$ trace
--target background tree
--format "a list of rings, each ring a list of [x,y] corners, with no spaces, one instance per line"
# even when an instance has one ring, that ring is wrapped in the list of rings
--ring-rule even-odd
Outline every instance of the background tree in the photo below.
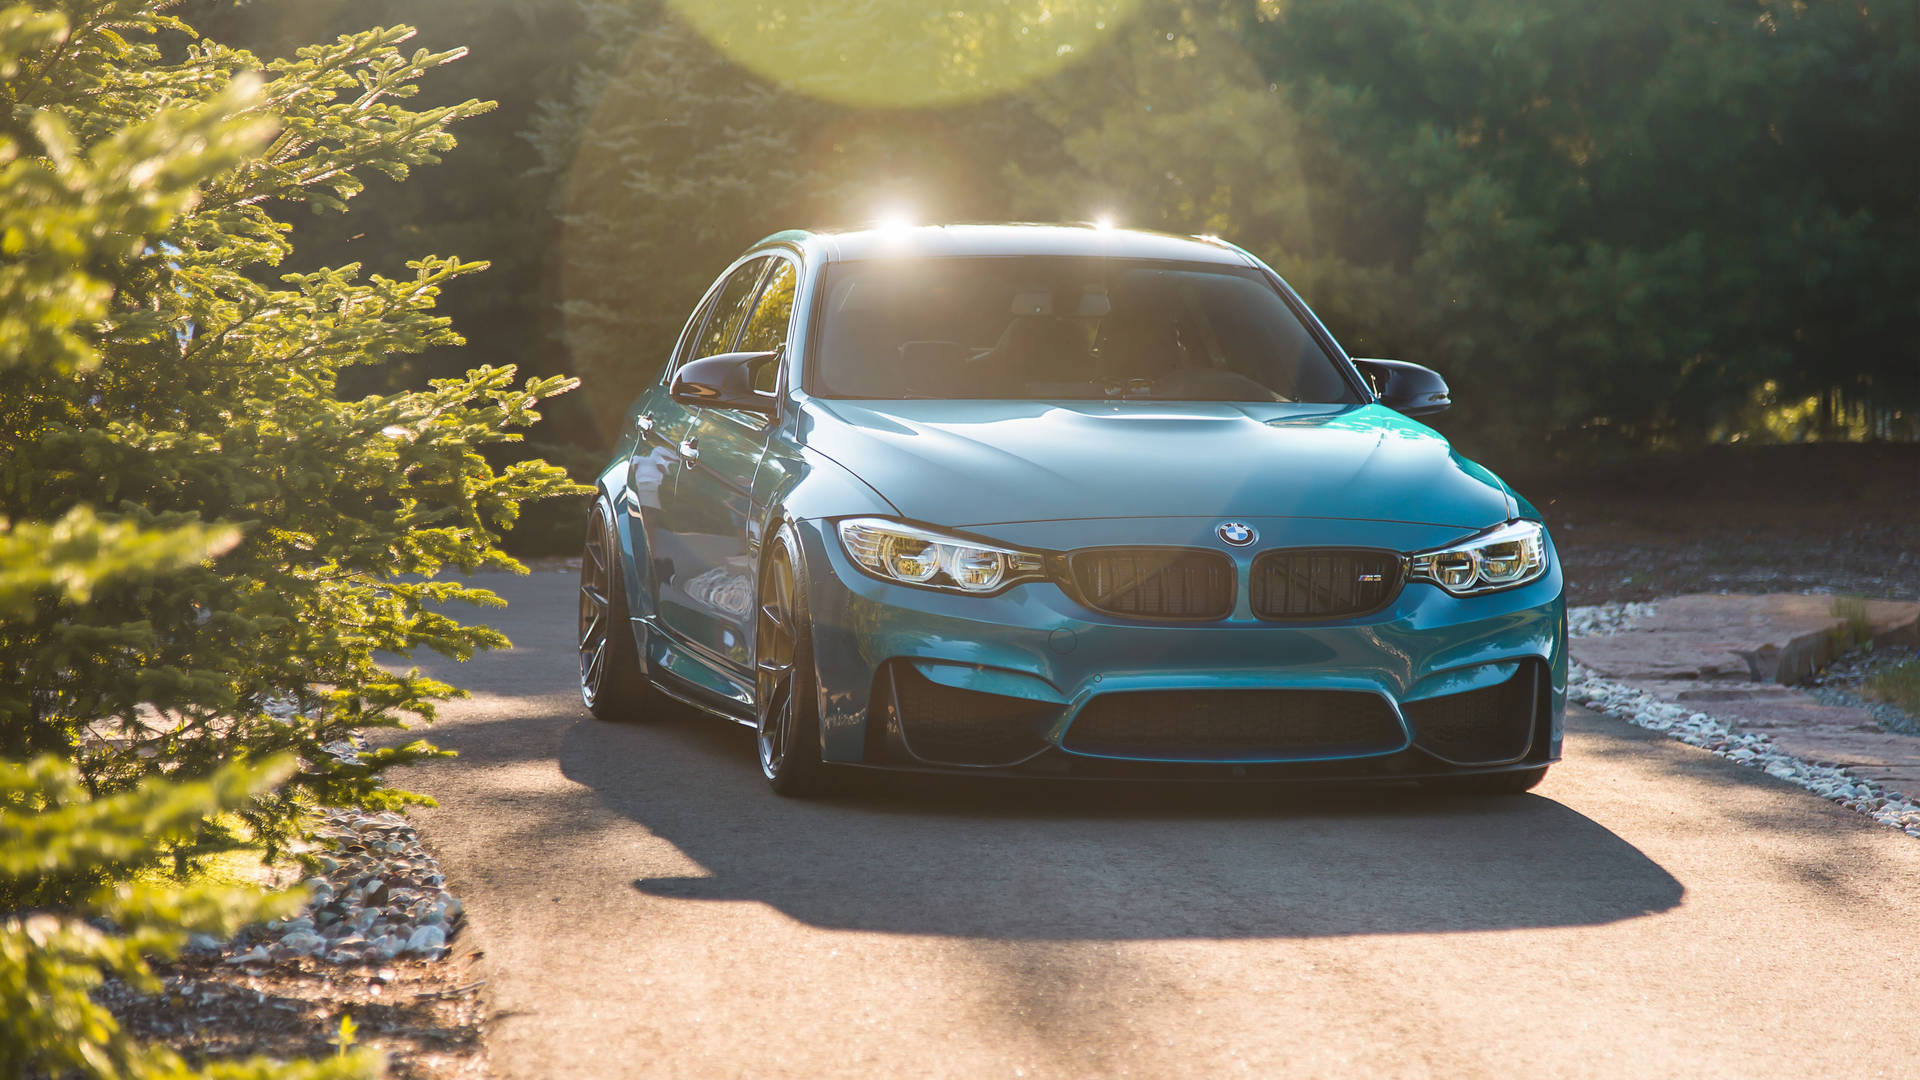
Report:
[[[660,369],[693,305],[739,250],[771,232],[801,224],[857,224],[896,204],[927,221],[1005,217],[1009,201],[1004,165],[1010,157],[1047,158],[1052,134],[1017,97],[913,109],[874,108],[817,100],[738,65],[664,5],[610,0],[580,0],[585,40],[594,44],[579,62],[566,95],[544,101],[528,137],[538,154],[559,227],[552,236],[559,331],[573,371],[596,390],[592,396],[600,438],[611,442],[626,406]]]
[[[1700,0],[1592,5],[1485,0],[1437,6],[1386,0],[1289,6],[1251,24],[1245,40],[1269,77],[1290,91],[1314,145],[1315,180],[1347,261],[1378,271],[1381,286],[1416,317],[1381,336],[1389,349],[1434,361],[1474,387],[1453,425],[1531,447],[1572,428],[1642,447],[1727,438],[1744,403],[1769,382],[1879,395],[1890,403],[1918,401],[1915,242],[1920,213],[1886,148],[1913,143],[1916,115],[1899,104],[1920,92],[1920,25],[1909,4],[1818,5]],[[1317,298],[1340,323],[1354,322],[1343,296]],[[1366,177],[1353,199],[1340,178]],[[1367,229],[1364,217],[1394,223],[1390,230]]]
[[[1050,74],[965,107],[889,109],[836,84],[830,105],[779,81],[741,67],[666,7],[577,0],[589,30],[570,91],[547,102],[531,130],[561,211],[556,272],[572,363],[612,414],[656,368],[698,291],[737,249],[775,226],[863,221],[890,199],[914,206],[925,220],[1014,217],[1073,221],[1110,208],[1124,223],[1227,236],[1269,259],[1303,290],[1352,350],[1431,362],[1462,387],[1448,430],[1495,458],[1679,445],[1765,434],[1754,404],[1824,393],[1833,402],[1877,400],[1885,413],[1920,402],[1916,209],[1898,148],[1920,136],[1920,19],[1892,0],[1842,8],[1758,0],[1641,0],[1597,6],[1564,0],[1474,0],[1438,5],[1402,0],[1146,0],[1119,21],[1118,31]]]

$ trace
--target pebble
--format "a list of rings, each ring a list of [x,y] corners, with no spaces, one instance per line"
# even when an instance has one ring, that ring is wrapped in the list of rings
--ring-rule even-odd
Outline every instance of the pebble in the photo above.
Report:
[[[328,945],[328,940],[323,936],[310,930],[302,930],[289,933],[281,938],[280,945],[303,955],[311,955],[324,951]]]
[[[414,930],[407,940],[405,947],[406,951],[424,955],[435,955],[445,944],[445,932],[439,925],[423,925]]]
[[[1655,610],[1655,603],[1611,603],[1570,608],[1568,612],[1568,632],[1571,637],[1606,636],[1633,628],[1640,620],[1651,616]]]

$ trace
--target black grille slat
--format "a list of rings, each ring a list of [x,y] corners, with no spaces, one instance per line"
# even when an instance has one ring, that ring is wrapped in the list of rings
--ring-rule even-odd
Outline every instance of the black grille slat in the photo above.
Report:
[[[1253,562],[1249,582],[1253,614],[1264,619],[1338,618],[1364,614],[1384,608],[1400,587],[1400,563],[1398,553],[1366,549],[1277,549],[1261,553]],[[1364,576],[1378,576],[1378,581],[1363,581]]]
[[[1405,744],[1405,732],[1392,709],[1379,695],[1350,691],[1277,690],[1205,690],[1197,691],[1131,691],[1095,696],[1075,719],[1061,743],[1069,751],[1112,757],[1199,761],[1294,760],[1393,752]]]
[[[1074,583],[1086,603],[1097,610],[1130,617],[1176,619],[1222,619],[1233,613],[1234,566],[1224,554],[1200,549],[1164,548],[1120,548],[1080,551],[1069,558]]]

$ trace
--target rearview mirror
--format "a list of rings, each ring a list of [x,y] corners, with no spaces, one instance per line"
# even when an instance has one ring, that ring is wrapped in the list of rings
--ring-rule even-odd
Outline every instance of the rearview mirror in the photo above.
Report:
[[[773,395],[760,393],[754,389],[754,374],[763,364],[776,362],[781,352],[774,351],[725,353],[697,359],[684,364],[675,372],[669,387],[670,396],[676,401],[693,406],[727,408],[771,415],[776,412],[776,400]]]
[[[1410,417],[1434,414],[1446,410],[1451,404],[1449,387],[1440,374],[1433,370],[1410,362],[1371,358],[1354,359],[1354,363],[1373,387],[1381,403]]]

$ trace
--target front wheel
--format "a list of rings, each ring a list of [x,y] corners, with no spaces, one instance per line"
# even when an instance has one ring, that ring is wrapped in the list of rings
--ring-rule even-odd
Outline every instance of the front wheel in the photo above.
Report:
[[[756,739],[762,774],[776,793],[795,797],[817,794],[826,788],[825,768],[820,757],[817,680],[812,654],[805,571],[796,534],[786,525],[772,539],[760,582],[756,661],[759,714]]]
[[[636,643],[630,626],[621,566],[622,559],[609,504],[604,498],[597,500],[588,518],[580,575],[578,641],[581,697],[594,717],[604,721],[644,719],[654,706],[652,690],[640,667]]]

